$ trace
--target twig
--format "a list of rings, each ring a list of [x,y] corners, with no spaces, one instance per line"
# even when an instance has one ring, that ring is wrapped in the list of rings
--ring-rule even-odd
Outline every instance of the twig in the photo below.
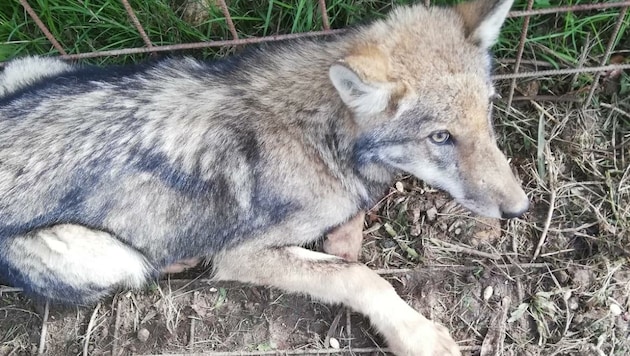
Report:
[[[122,312],[121,301],[124,298],[119,297],[117,298],[116,307],[116,315],[114,323],[114,330],[112,346],[112,356],[117,356],[119,353],[118,347],[119,345],[118,339],[119,337],[121,317]]]
[[[192,349],[194,347],[195,341],[195,334],[196,320],[198,320],[198,316],[189,316],[190,324],[189,334],[188,349]],[[199,291],[194,291],[192,299],[193,299],[192,304],[194,306],[198,305],[198,301]]]
[[[350,348],[352,348],[352,330],[351,315],[351,311],[348,309],[346,309],[346,324],[347,342],[347,346]]]
[[[510,297],[506,296],[502,298],[500,305],[501,309],[500,314],[492,318],[490,327],[482,343],[480,354],[480,356],[498,356],[502,354],[504,347],[504,343],[506,332],[506,325],[507,317],[511,302]]]
[[[562,95],[558,96],[552,95],[535,95],[533,96],[514,96],[512,100],[513,102],[518,101],[529,101],[534,100],[538,101],[559,102],[578,102],[580,103],[584,100],[579,97],[572,95]]]
[[[92,314],[88,324],[84,341],[83,354],[83,356],[88,356],[89,354],[89,346],[90,338],[95,321],[96,318],[101,305],[101,303],[98,303],[95,308]]]
[[[616,106],[610,105],[612,104],[604,103],[603,102],[599,104],[601,106],[617,112],[627,117],[628,118],[630,118],[630,113],[624,111]]]
[[[439,240],[438,239],[430,238],[430,241],[436,244],[441,244],[445,246],[451,251],[464,253],[490,259],[497,260],[501,259],[501,256],[499,255],[485,252],[462,246]]]
[[[4,286],[0,286],[0,296],[4,293],[22,292],[23,290],[20,288],[10,287]]]
[[[554,116],[548,112],[548,111],[535,101],[531,98],[530,102],[538,111],[549,119],[553,122],[557,124],[559,123],[558,119]]]
[[[47,300],[44,307],[44,314],[42,320],[42,326],[40,336],[38,351],[38,355],[40,355],[44,354],[46,338],[47,330],[47,325],[49,314],[49,301]]]
[[[342,308],[341,307],[338,313],[333,320],[327,333],[324,342],[324,346],[328,348],[329,346],[330,348],[330,338],[334,335],[337,330],[340,321],[342,316],[344,315],[344,309]]]
[[[346,348],[340,349],[303,349],[297,350],[251,351],[216,352],[191,353],[181,354],[146,354],[141,356],[242,356],[277,355],[314,355],[337,354],[347,354],[351,351],[353,353],[373,353],[377,352],[380,353],[390,351],[385,348],[378,348],[374,347],[372,348],[354,348],[350,350]],[[465,351],[476,351],[481,348],[478,346],[459,346],[460,350]]]
[[[533,256],[532,261],[536,260],[540,253],[542,247],[545,242],[549,229],[549,228],[555,207],[556,192],[555,189],[551,189],[550,204],[549,208],[543,231],[539,240]]]

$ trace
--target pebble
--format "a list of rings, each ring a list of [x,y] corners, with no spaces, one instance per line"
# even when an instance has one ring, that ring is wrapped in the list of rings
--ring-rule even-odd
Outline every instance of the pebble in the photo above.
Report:
[[[145,328],[140,328],[142,329],[138,330],[137,337],[138,340],[144,343],[149,339],[150,334],[149,330]]]
[[[494,291],[492,286],[489,286],[485,288],[483,294],[483,298],[486,302],[487,301],[492,297]]]
[[[338,349],[340,348],[340,344],[338,340],[336,338],[332,337],[329,340],[330,347],[334,349]]]
[[[622,311],[621,307],[618,305],[614,303],[610,305],[610,311],[613,316],[617,316],[621,315]]]
[[[395,185],[396,189],[401,193],[404,193],[404,187],[402,182],[399,181],[395,183]]]

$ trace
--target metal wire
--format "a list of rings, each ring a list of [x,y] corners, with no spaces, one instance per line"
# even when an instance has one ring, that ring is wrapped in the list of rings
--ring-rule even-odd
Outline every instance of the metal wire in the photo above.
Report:
[[[127,12],[134,25],[148,48],[152,48],[153,47],[152,43],[149,38],[140,22],[137,17],[135,13],[129,3],[128,0],[121,0],[121,1]]]
[[[64,55],[68,54],[44,24],[26,0],[20,0],[20,3],[42,32],[60,54]]]
[[[230,14],[229,9],[225,1],[226,0],[217,0],[218,3],[225,17],[225,20],[233,39],[238,41],[238,34]]]
[[[523,22],[521,36],[519,40],[519,45],[517,53],[516,61],[514,67],[514,74],[518,73],[523,55],[524,51],[525,43],[527,37],[527,33],[529,28],[530,16],[526,15]],[[516,78],[513,78],[510,85],[509,93],[508,97],[507,104],[508,109],[510,109],[516,86]],[[534,0],[528,0],[527,9],[530,10],[533,8]]]
[[[598,86],[599,77],[606,71],[619,69],[626,70],[628,65],[606,65],[614,48],[614,42],[619,32],[627,11],[630,6],[630,1],[608,2],[555,7],[540,9],[533,9],[533,1],[529,0],[527,10],[510,12],[508,18],[525,17],[518,49],[513,68],[514,73],[495,75],[493,79],[498,80],[511,79],[508,102],[512,100],[516,86],[516,79],[580,73],[596,73],[595,77],[586,102],[590,102]],[[548,70],[518,73],[523,59],[524,47],[529,26],[529,16],[610,9],[621,8],[615,28],[599,66],[595,67],[565,68],[557,70]],[[232,46],[316,36],[339,33],[344,30],[331,30],[325,0],[318,0],[319,6],[322,16],[322,26],[324,30],[302,33],[282,35],[277,35],[255,38],[240,39],[225,0],[216,0],[224,15],[227,25],[232,36],[232,40],[226,40],[158,46],[153,45],[130,5],[128,0],[121,0],[131,20],[145,43],[145,47],[128,48],[116,50],[98,51],[68,54],[57,40],[43,23],[26,0],[19,0],[23,7],[58,52],[66,59],[79,59],[145,53],[149,53]],[[430,0],[424,0],[425,5],[430,5]]]
[[[611,54],[614,48],[614,45],[622,24],[625,18],[626,13],[628,8],[626,7],[621,9],[612,34],[607,46],[605,53],[600,62],[600,66],[605,65],[609,60]],[[587,98],[584,105],[589,105],[597,88],[599,84],[599,80],[602,74],[602,71],[597,72],[592,84]]]

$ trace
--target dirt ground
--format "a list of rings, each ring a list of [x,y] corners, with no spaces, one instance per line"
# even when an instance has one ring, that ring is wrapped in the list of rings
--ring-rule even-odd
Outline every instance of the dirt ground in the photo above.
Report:
[[[517,103],[509,114],[499,106],[497,111],[498,135],[533,202],[530,211],[521,219],[503,221],[474,217],[452,201],[447,195],[403,176],[384,199],[367,214],[361,260],[387,278],[411,305],[430,318],[448,327],[466,355],[630,355],[630,270],[628,266],[630,230],[630,143],[628,101],[603,103],[598,109],[580,110],[573,106],[545,103]],[[263,287],[211,282],[207,273],[199,270],[168,278],[141,291],[124,291],[96,306],[71,308],[38,305],[10,288],[0,287],[0,355],[27,355],[41,353],[48,355],[150,355],[202,353],[206,355],[327,354],[377,355],[386,353],[385,345],[364,318],[341,307],[326,305],[302,297]]]

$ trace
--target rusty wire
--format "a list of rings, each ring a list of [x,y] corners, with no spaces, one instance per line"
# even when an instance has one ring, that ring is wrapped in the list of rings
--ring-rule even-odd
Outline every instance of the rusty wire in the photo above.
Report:
[[[233,40],[238,40],[239,38],[238,34],[230,14],[229,9],[225,1],[226,0],[217,0],[218,3],[225,18],[226,23],[232,36]]]
[[[518,74],[520,66],[524,51],[525,44],[529,27],[530,15],[525,15],[521,33],[519,43],[516,60],[513,73]],[[516,78],[513,78],[511,82],[508,96],[507,103],[508,111],[511,106],[512,101],[514,93],[516,86]],[[531,10],[533,8],[534,0],[528,0],[527,10]]]
[[[67,59],[80,59],[100,57],[144,53],[199,49],[215,47],[219,47],[234,46],[259,43],[293,39],[305,37],[310,37],[319,36],[327,34],[335,34],[343,32],[343,29],[337,29],[335,30],[310,32],[280,35],[275,35],[242,39],[214,41],[190,43],[173,45],[153,46],[152,48],[140,47],[117,50],[113,50],[89,52],[74,54],[68,54],[60,57]]]
[[[610,1],[589,4],[553,7],[540,9],[521,11],[513,11],[508,14],[508,18],[516,18],[520,17],[550,14],[556,14],[568,12],[577,12],[593,10],[603,10],[607,9],[629,7],[630,5],[630,1],[620,1],[618,2]]]
[[[608,62],[614,47],[617,36],[619,33],[620,29],[625,17],[628,7],[625,7],[621,9],[612,34],[607,46],[605,53],[600,62],[600,66],[604,65]],[[588,105],[591,101],[599,83],[599,80],[602,74],[602,70],[596,73],[587,98],[584,105]]]
[[[67,54],[63,47],[60,44],[44,24],[35,12],[32,7],[28,4],[27,0],[20,0],[20,3],[42,32],[60,54],[65,55]]]
[[[319,1],[319,5],[322,17],[322,21],[324,30],[330,30],[330,26],[329,19],[327,13],[327,9],[325,0],[317,0]]]
[[[153,46],[151,41],[145,31],[143,27],[137,17],[134,11],[127,0],[121,0],[121,1],[127,12],[131,20],[138,31],[145,44],[148,48],[152,48]]]
[[[518,78],[522,78],[545,77],[580,73],[607,72],[618,70],[630,70],[630,64],[620,64],[618,65],[609,65],[593,67],[587,67],[569,68],[549,70],[523,72],[493,75],[491,80],[502,80]]]

